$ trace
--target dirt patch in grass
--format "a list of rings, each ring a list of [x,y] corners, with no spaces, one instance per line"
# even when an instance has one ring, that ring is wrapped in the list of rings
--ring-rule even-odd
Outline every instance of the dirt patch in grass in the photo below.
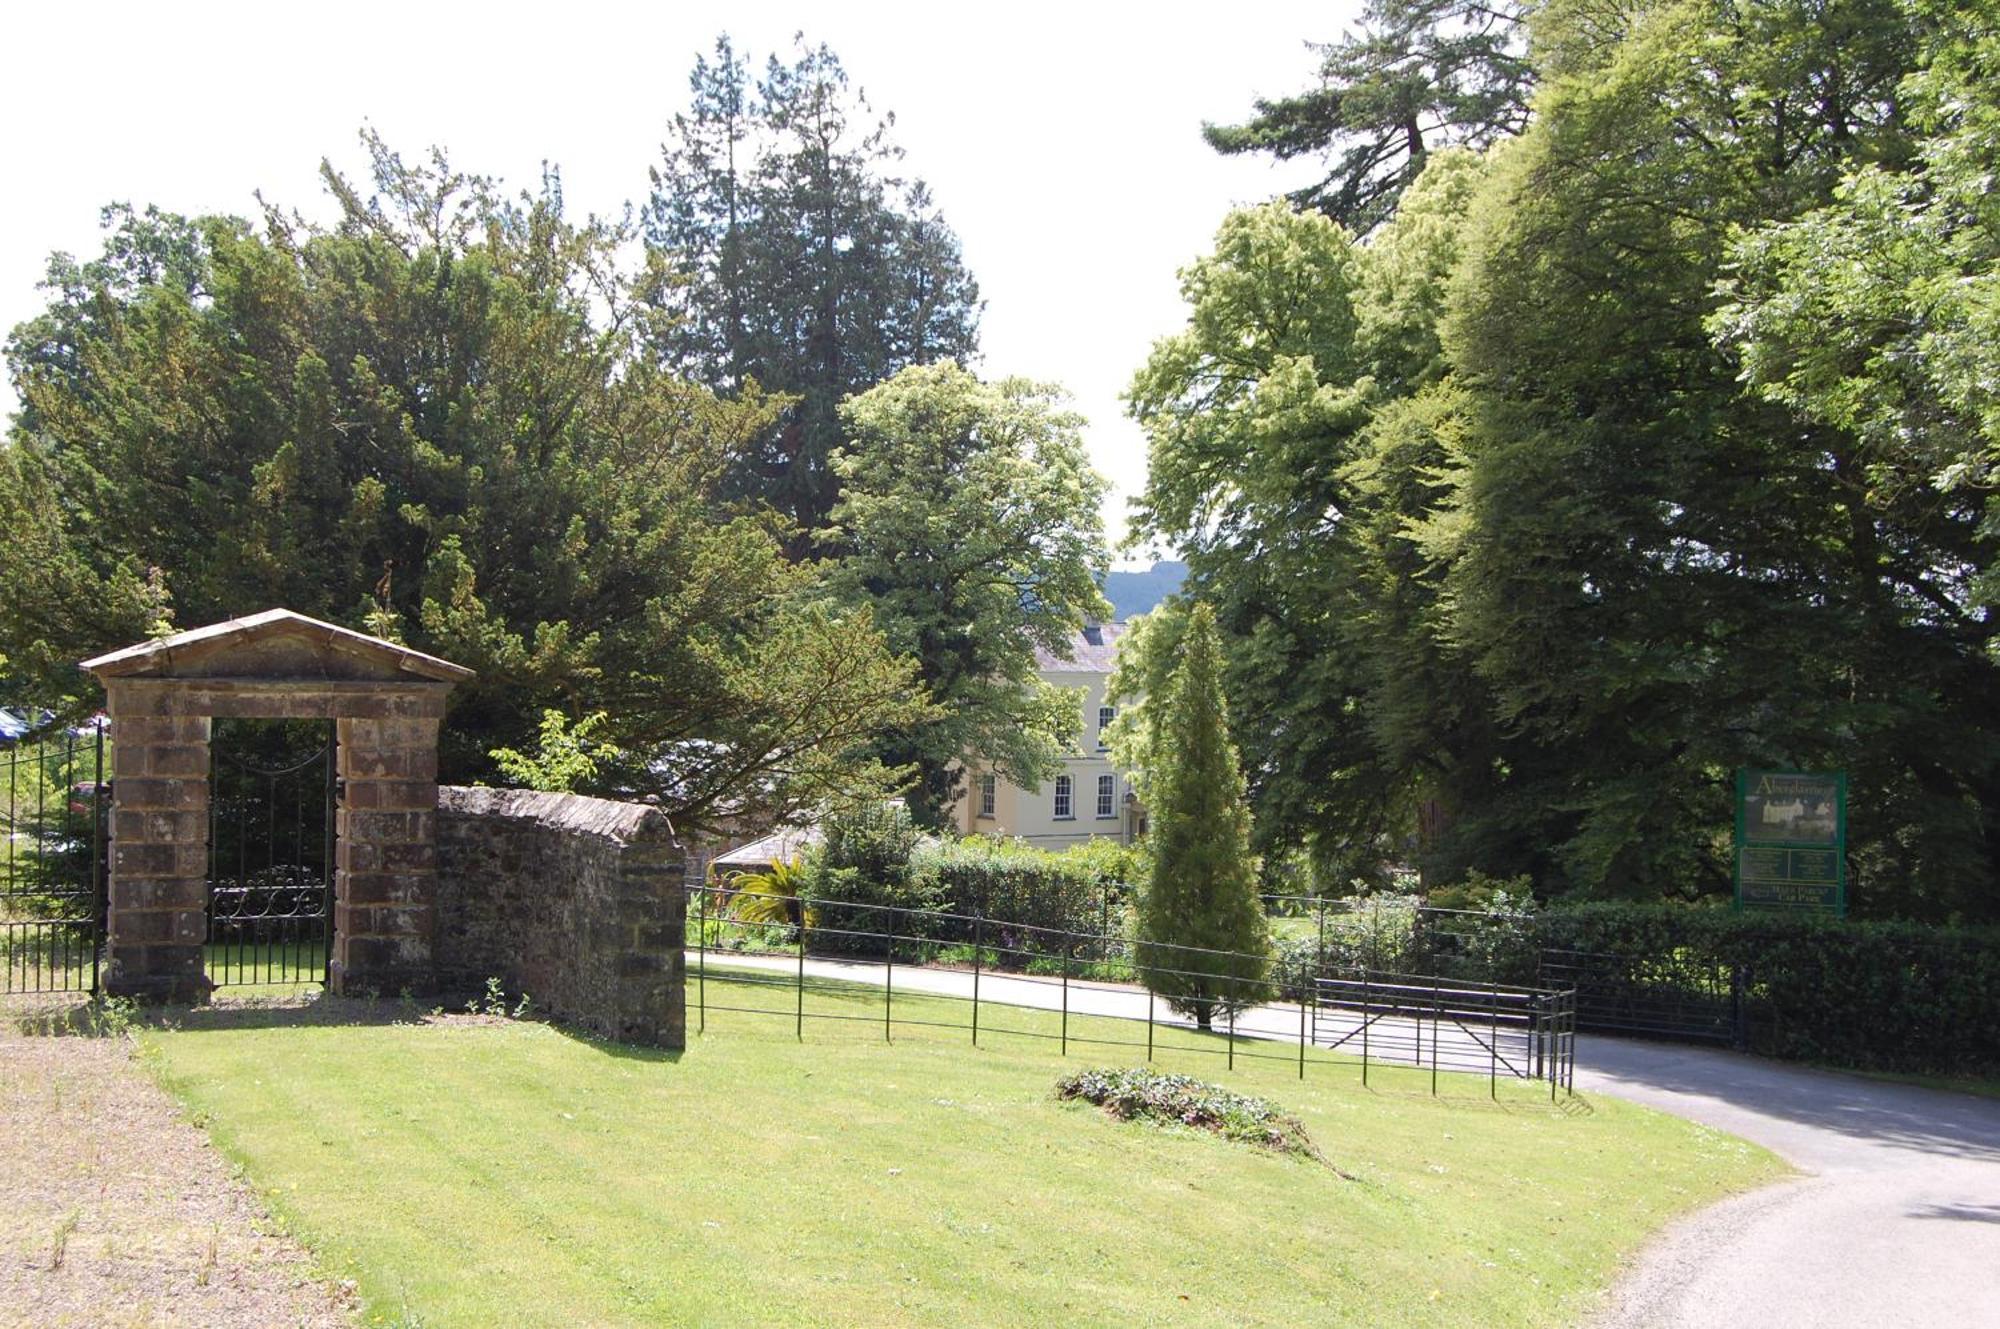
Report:
[[[0,1213],[0,1321],[51,1329],[70,1326],[336,1327],[353,1323],[352,1290],[317,1277],[307,1252],[276,1229],[251,1190],[134,1060],[129,1038],[29,1035],[11,1018],[0,1021]]]

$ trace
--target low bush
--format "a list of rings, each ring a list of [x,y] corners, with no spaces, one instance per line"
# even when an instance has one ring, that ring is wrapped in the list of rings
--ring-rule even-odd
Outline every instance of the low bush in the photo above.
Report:
[[[886,952],[886,935],[928,936],[924,920],[901,914],[896,910],[937,910],[940,901],[926,883],[918,882],[911,873],[912,857],[926,840],[899,802],[857,811],[827,822],[824,842],[809,858],[805,867],[805,894],[818,901],[818,915],[808,943],[816,953],[879,956]]]
[[[1055,1095],[1061,1099],[1094,1103],[1119,1120],[1192,1127],[1211,1131],[1228,1139],[1287,1154],[1325,1161],[1301,1122],[1264,1099],[1236,1094],[1213,1084],[1182,1075],[1162,1073],[1143,1068],[1122,1069],[1085,1069],[1058,1080]]]

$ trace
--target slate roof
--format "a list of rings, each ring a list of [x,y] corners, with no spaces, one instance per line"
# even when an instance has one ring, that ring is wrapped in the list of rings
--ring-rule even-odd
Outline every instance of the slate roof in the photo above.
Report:
[[[716,857],[712,862],[713,868],[740,869],[792,862],[823,842],[823,832],[817,827],[796,828],[788,827]]]
[[[1114,667],[1117,641],[1126,633],[1127,624],[1123,622],[1090,623],[1071,637],[1070,659],[1064,660],[1039,647],[1035,650],[1038,670],[1056,673],[1107,673]]]

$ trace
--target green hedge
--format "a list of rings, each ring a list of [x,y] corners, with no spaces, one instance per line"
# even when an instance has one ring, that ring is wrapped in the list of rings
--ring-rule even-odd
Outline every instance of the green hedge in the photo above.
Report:
[[[1833,920],[1715,908],[1607,903],[1552,906],[1538,913],[1419,910],[1394,902],[1348,901],[1329,914],[1324,952],[1328,966],[1356,965],[1480,981],[1535,983],[1545,951],[1561,950],[1613,955],[1659,984],[1685,974],[1690,996],[1742,991],[1742,1034],[1749,1049],[1763,1055],[1864,1069],[1920,1073],[1989,1074],[2000,1070],[2000,929],[1939,929],[1908,923]],[[1305,995],[1323,952],[1316,936],[1281,941],[1274,972],[1287,999]]]
[[[1774,1056],[1868,1069],[1926,1073],[1979,1073],[2000,1069],[2000,930],[1942,929],[1908,923],[1847,921],[1729,910],[1610,904],[1583,904],[1549,909],[1536,917],[1530,934],[1538,947],[1609,953],[1631,959],[1744,971],[1746,1030],[1751,1050]]]
[[[884,905],[923,913],[894,915],[899,955],[929,956],[921,945],[906,951],[903,942],[965,947],[981,936],[990,963],[1033,968],[1037,958],[1070,954],[1076,959],[1111,960],[1116,947],[1095,941],[1070,944],[1044,931],[1125,934],[1138,867],[1135,851],[1108,841],[1094,841],[1060,853],[982,837],[949,842],[922,838],[897,809],[841,822],[830,829],[826,843],[804,863],[804,893],[816,901],[816,921],[807,943],[814,953],[881,957],[892,914]],[[975,928],[974,917],[993,921]]]
[[[949,914],[1003,921],[982,928],[986,945],[999,948],[1003,962],[1021,963],[1028,954],[1059,954],[1064,942],[1037,929],[1094,934],[1124,932],[1138,864],[1134,851],[1102,840],[1057,853],[975,836],[961,841],[923,844],[910,861],[910,880]],[[955,934],[941,940],[970,942],[973,927],[961,922],[944,925]],[[1078,955],[1097,948],[1087,945]]]

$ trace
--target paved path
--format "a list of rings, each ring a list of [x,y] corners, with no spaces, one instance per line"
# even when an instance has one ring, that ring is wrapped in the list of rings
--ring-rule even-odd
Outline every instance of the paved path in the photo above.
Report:
[[[2000,1101],[1907,1087],[1717,1051],[1588,1036],[1579,1041],[1576,1089],[1622,1097],[1736,1134],[1771,1149],[1807,1175],[1715,1205],[1671,1227],[1646,1248],[1611,1294],[1598,1329],[1698,1329],[1740,1325],[1771,1329],[1881,1329],[1885,1326],[2000,1326]],[[1145,1019],[1148,997],[1126,985],[1071,983],[1068,996],[1071,1012]],[[980,1001],[1057,1010],[1064,995],[1052,981],[988,973],[981,977]],[[968,997],[972,987],[969,971],[898,967],[895,990]],[[1300,1014],[1294,1005],[1274,1005],[1239,1016],[1239,1035],[1297,1042]],[[808,959],[807,977],[882,984],[881,965]],[[1372,1052],[1407,1061],[1416,1038],[1407,1022],[1382,1022]],[[1486,1062],[1486,1049],[1445,1023],[1443,1064]],[[710,954],[712,963],[795,975],[795,958]],[[1324,1014],[1318,1042],[1329,1042]]]
[[[2000,1101],[1894,1085],[1730,1053],[1594,1038],[1579,1048],[1579,1091],[1616,1095],[1717,1127],[1769,1147],[1809,1175],[1724,1202],[1684,1220],[1654,1240],[1615,1290],[1600,1324],[1607,1329],[1658,1329],[1739,1324],[1772,1329],[1848,1326],[2000,1326]]]

